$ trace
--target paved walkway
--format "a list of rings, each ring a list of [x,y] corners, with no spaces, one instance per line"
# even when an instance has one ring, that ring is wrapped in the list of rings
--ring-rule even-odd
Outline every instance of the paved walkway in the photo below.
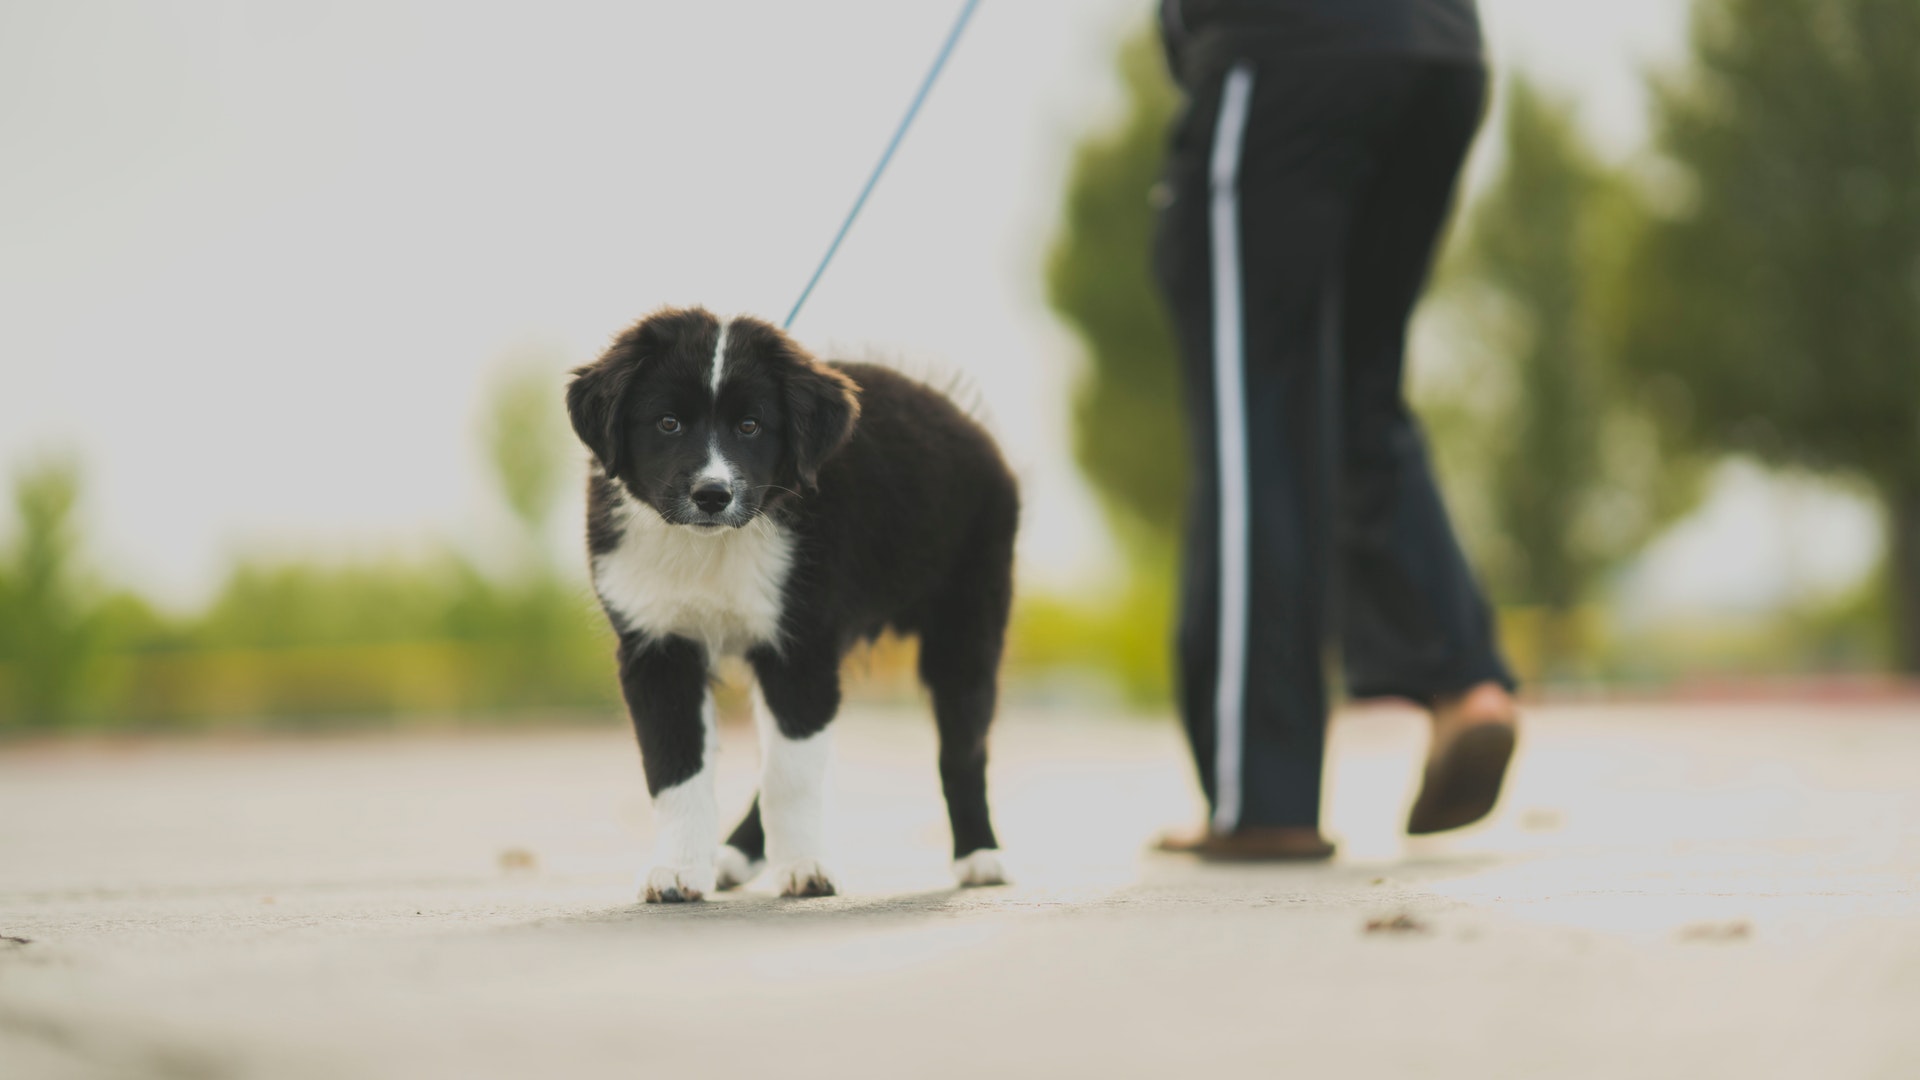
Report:
[[[692,907],[646,907],[630,900],[649,822],[635,755],[624,732],[19,747],[0,752],[0,933],[29,943],[0,942],[0,1077],[632,1077],[768,1075],[785,1078],[1046,1076],[1920,1077],[1920,708],[1556,709],[1536,713],[1508,798],[1490,825],[1452,838],[1408,843],[1397,835],[1421,750],[1418,718],[1391,710],[1347,717],[1336,727],[1329,815],[1343,858],[1322,868],[1214,868],[1140,853],[1150,832],[1198,817],[1171,725],[1014,713],[1000,727],[993,783],[1016,886],[962,893],[948,889],[929,722],[912,713],[859,712],[838,732],[842,897],[794,903],[751,892]],[[744,804],[754,755],[734,744],[722,776],[727,805]]]

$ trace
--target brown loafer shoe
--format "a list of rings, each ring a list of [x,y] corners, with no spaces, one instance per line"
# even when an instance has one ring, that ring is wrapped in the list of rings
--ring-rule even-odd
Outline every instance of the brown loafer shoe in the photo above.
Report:
[[[1422,786],[1408,820],[1409,834],[1425,835],[1463,827],[1485,818],[1495,807],[1517,742],[1517,726],[1511,697],[1496,684],[1485,684],[1434,708],[1435,728]]]
[[[1317,861],[1331,858],[1336,850],[1314,827],[1249,826],[1238,829],[1231,833],[1217,833],[1210,830],[1164,835],[1155,842],[1154,849],[1166,853],[1194,855],[1204,860],[1230,862],[1286,861]]]

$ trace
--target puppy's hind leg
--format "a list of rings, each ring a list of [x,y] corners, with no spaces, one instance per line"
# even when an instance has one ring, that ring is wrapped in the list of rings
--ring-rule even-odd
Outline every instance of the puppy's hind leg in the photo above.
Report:
[[[987,739],[997,702],[998,675],[1012,598],[1012,571],[1019,499],[1010,479],[1006,487],[985,500],[972,528],[972,541],[965,546],[946,583],[926,608],[918,626],[920,641],[919,673],[931,696],[940,742],[939,768],[952,831],[955,878],[961,886],[996,885],[1005,881],[988,806],[986,786]]]
[[[716,888],[725,891],[745,885],[756,876],[764,865],[766,845],[758,798],[757,794],[746,815],[719,850],[716,859]]]
[[[971,594],[937,606],[921,630],[920,674],[931,695],[940,742],[939,769],[952,831],[954,857],[953,870],[958,884],[969,887],[1002,884],[1006,881],[990,816],[986,787],[987,737],[996,707],[998,666],[1002,649],[1006,608],[992,592]]]
[[[987,737],[995,706],[996,680],[990,669],[983,673],[977,665],[948,667],[954,658],[943,653],[937,635],[923,634],[921,672],[932,698],[940,742],[939,769],[952,832],[955,878],[961,886],[997,885],[1005,882],[989,810],[986,787]]]
[[[760,685],[755,697],[756,723],[761,736],[762,778],[758,803],[765,834],[765,853],[774,870],[776,886],[783,897],[832,896],[838,887],[826,864],[827,781],[832,751],[826,728],[839,707],[838,658],[830,654],[815,655],[796,644],[788,655],[762,649],[750,656]]]

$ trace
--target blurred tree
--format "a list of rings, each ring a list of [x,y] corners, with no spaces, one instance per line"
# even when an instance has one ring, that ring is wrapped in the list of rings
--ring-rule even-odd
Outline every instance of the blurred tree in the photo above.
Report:
[[[80,488],[78,467],[70,461],[55,461],[27,469],[16,476],[13,496],[18,531],[0,557],[0,659],[11,672],[5,688],[8,701],[0,701],[0,725],[46,730],[71,721],[80,710],[89,671],[99,651],[100,629],[96,602],[78,567],[79,537],[72,517]]]
[[[542,353],[519,357],[493,387],[484,439],[502,496],[523,527],[524,574],[512,579],[490,583],[465,565],[457,600],[447,612],[453,636],[508,638],[516,642],[515,664],[525,669],[517,681],[526,686],[551,682],[550,672],[577,670],[579,656],[603,656],[598,635],[602,621],[587,601],[588,594],[559,572],[552,557],[548,530],[563,482],[573,477],[578,445],[563,414],[559,375],[568,366],[562,358]]]
[[[1519,75],[1506,84],[1502,171],[1472,209],[1437,289],[1461,323],[1452,335],[1456,361],[1451,379],[1421,396],[1457,493],[1479,496],[1456,500],[1485,519],[1469,531],[1491,591],[1501,604],[1536,609],[1539,617],[1525,623],[1536,640],[1519,644],[1537,675],[1576,675],[1583,645],[1573,619],[1605,573],[1643,546],[1655,530],[1695,501],[1697,469],[1681,466],[1661,444],[1655,419],[1623,395],[1608,302],[1625,244],[1642,212],[1619,177],[1594,158],[1583,140],[1572,108]]]
[[[1900,662],[1907,671],[1920,671],[1920,0],[1702,0],[1695,11],[1690,71],[1657,89],[1658,146],[1673,169],[1666,208],[1641,242],[1623,296],[1631,336],[1625,358],[1650,380],[1676,375],[1685,392],[1673,414],[1696,445],[1716,451],[1749,453],[1773,463],[1865,478],[1885,503]]]
[[[1096,492],[1131,564],[1125,593],[1091,602],[1024,603],[1015,637],[1026,662],[1100,668],[1137,703],[1163,704],[1171,686],[1171,657],[1166,642],[1171,615],[1173,569],[1189,478],[1176,346],[1150,268],[1154,213],[1151,203],[1163,159],[1167,131],[1180,103],[1154,32],[1146,28],[1123,41],[1116,60],[1123,91],[1120,114],[1112,124],[1082,139],[1074,151],[1059,227],[1050,247],[1045,272],[1048,301],[1079,339],[1089,364],[1073,394],[1073,445],[1076,461]]]
[[[1500,600],[1544,609],[1534,653],[1556,672],[1572,663],[1571,611],[1589,596],[1600,575],[1642,545],[1655,528],[1690,503],[1692,471],[1668,468],[1652,417],[1616,394],[1607,283],[1638,211],[1623,187],[1582,145],[1568,110],[1521,81],[1513,90],[1507,171],[1473,216],[1463,251],[1447,265],[1452,307],[1467,323],[1455,337],[1481,345],[1462,350],[1459,377],[1436,394],[1437,452],[1486,523],[1471,533]],[[1090,363],[1074,402],[1075,452],[1145,580],[1161,581],[1169,572],[1188,482],[1184,440],[1139,437],[1142,431],[1177,431],[1183,424],[1175,347],[1149,269],[1153,216],[1150,201],[1178,100],[1152,34],[1144,32],[1123,42],[1117,61],[1125,96],[1119,121],[1081,141],[1070,171],[1062,221],[1046,269],[1050,303],[1080,338]]]
[[[493,384],[484,421],[483,441],[500,490],[510,510],[525,528],[541,565],[545,566],[543,537],[568,467],[567,453],[572,444],[567,426],[562,423],[555,374],[561,367],[560,363],[546,364],[530,359],[519,362]]]
[[[1050,304],[1082,341],[1089,365],[1075,392],[1073,418],[1075,456],[1135,559],[1167,565],[1183,516],[1188,474],[1184,440],[1173,435],[1184,428],[1175,344],[1149,266],[1153,220],[1150,196],[1159,176],[1168,128],[1179,103],[1155,35],[1141,31],[1123,42],[1117,62],[1125,96],[1122,113],[1115,124],[1084,139],[1075,150],[1064,201],[1062,225],[1052,244],[1045,273]]]

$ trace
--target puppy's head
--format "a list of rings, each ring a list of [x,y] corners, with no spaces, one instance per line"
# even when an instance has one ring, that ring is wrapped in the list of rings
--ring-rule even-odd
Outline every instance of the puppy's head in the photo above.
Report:
[[[720,319],[701,308],[659,310],[623,333],[597,361],[575,370],[566,396],[572,425],[608,477],[671,523],[712,530],[744,525],[780,498],[814,490],[822,464],[850,438],[859,410],[856,386],[842,374],[818,363],[779,329],[751,317]]]

